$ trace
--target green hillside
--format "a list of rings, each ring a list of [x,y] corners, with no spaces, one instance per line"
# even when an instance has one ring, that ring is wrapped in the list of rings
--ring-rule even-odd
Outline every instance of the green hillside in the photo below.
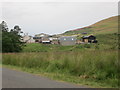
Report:
[[[87,27],[81,28],[78,29],[65,32],[64,35],[71,35],[76,34],[80,34],[84,32],[88,33],[89,34],[106,34],[117,33],[118,29],[118,16],[113,16],[115,17],[111,17],[107,19],[105,19],[94,24]]]

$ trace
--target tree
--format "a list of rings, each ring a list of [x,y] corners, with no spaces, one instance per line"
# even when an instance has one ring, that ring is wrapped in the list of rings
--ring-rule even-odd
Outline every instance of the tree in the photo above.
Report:
[[[21,34],[20,36],[21,30],[22,29],[18,26],[15,26],[14,29],[11,29],[10,32],[7,26],[7,24],[4,20],[1,24],[2,29],[1,27],[2,31],[2,52],[20,52],[21,51],[24,44],[24,43],[20,41],[22,41],[21,38]]]
[[[3,30],[0,30],[5,32],[6,31],[7,32],[8,31],[8,27],[6,22],[4,21],[2,21],[1,25],[1,29]]]

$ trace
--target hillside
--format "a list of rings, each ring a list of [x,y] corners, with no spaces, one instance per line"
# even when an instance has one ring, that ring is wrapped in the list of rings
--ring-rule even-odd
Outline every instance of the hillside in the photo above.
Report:
[[[64,33],[62,34],[67,35],[80,34],[85,32],[89,34],[107,34],[116,33],[118,30],[118,16],[113,16],[115,17],[111,17],[107,19],[102,20],[94,24],[87,27],[75,29],[76,30],[71,30]]]

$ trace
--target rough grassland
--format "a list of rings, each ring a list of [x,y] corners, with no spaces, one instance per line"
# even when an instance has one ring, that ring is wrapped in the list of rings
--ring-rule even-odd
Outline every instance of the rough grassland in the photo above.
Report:
[[[80,29],[82,28],[75,30],[77,31],[68,31],[62,34],[66,35],[77,34],[79,34],[83,32],[87,32],[89,34],[95,34],[93,35],[102,34],[106,34],[117,33],[118,31],[118,16],[113,16],[115,17],[111,17],[107,19],[105,19],[94,24],[88,27],[84,28]]]
[[[94,84],[91,86],[96,86],[96,83],[98,87],[118,87],[118,78],[117,80],[118,74],[118,58],[117,51],[113,50],[104,51],[98,50],[91,50],[93,51],[87,50],[83,50],[85,51],[76,52],[78,51],[72,52],[68,51],[64,52],[48,52],[30,53],[9,53],[3,54],[3,64],[8,65],[10,65],[23,68],[27,68],[32,70],[32,72],[37,72],[42,73],[40,72],[49,73],[57,74],[57,80],[59,77],[59,79],[75,83],[83,84],[83,83],[83,82],[78,80],[83,79],[83,80],[87,82],[85,83],[84,84],[89,85]],[[71,77],[75,77],[76,78],[75,80],[71,79]],[[63,79],[67,76],[68,76],[67,80],[65,79]],[[56,76],[53,76],[53,78],[56,78]],[[91,84],[90,83],[86,83],[89,82],[91,82]],[[63,75],[62,77],[60,76]],[[65,74],[65,77],[64,76]]]

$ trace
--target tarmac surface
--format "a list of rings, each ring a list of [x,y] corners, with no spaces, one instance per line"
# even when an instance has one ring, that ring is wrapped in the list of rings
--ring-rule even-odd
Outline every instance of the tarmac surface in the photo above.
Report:
[[[13,70],[6,68],[2,68],[2,88],[86,88],[83,86],[81,86],[74,84],[63,82],[61,82],[53,80],[50,79],[45,77],[39,76],[24,72],[15,70]]]

